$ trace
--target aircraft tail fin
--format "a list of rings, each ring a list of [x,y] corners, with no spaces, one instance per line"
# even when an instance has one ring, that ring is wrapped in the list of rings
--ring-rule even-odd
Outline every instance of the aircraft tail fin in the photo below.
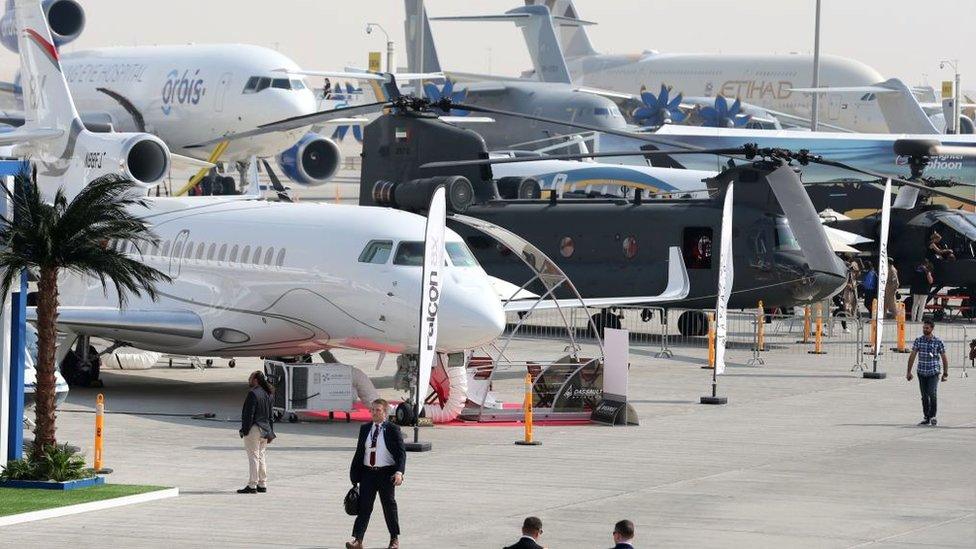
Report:
[[[564,56],[569,59],[599,54],[592,46],[585,29],[586,25],[590,23],[581,20],[572,0],[525,0],[525,6],[544,5],[548,7],[558,28],[559,43]]]
[[[878,103],[887,124],[891,133],[936,134],[941,133],[935,126],[932,121],[922,108],[912,91],[904,82],[897,78],[893,78],[879,84],[883,87],[892,89],[892,93],[882,93],[877,95]]]
[[[417,73],[430,72],[440,72],[441,70],[426,11],[421,0],[404,0],[405,6],[405,15],[404,26],[408,65],[408,71]]]
[[[41,2],[37,0],[15,0],[14,7],[21,67],[25,126],[56,128],[69,128],[76,120],[80,125],[80,120],[61,69],[58,51],[53,41]]]

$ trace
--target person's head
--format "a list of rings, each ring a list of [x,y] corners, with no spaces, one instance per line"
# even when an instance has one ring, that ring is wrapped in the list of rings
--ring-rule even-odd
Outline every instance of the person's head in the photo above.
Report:
[[[261,386],[268,394],[273,394],[274,389],[267,379],[266,375],[261,370],[256,370],[250,374],[248,382],[250,388]]]
[[[387,420],[389,403],[384,399],[378,398],[373,400],[370,406],[370,412],[372,421],[376,423],[381,423]]]
[[[927,336],[931,335],[933,333],[935,324],[933,320],[926,318],[923,322],[922,326],[923,334]]]
[[[613,536],[614,543],[627,542],[632,540],[635,534],[635,527],[633,522],[625,519],[617,522],[614,527]]]
[[[532,516],[529,516],[524,519],[521,531],[523,535],[531,537],[537,540],[542,533],[542,522],[540,518]]]
[[[865,270],[870,270],[874,268],[873,262],[870,260],[865,260],[864,262],[864,266]]]

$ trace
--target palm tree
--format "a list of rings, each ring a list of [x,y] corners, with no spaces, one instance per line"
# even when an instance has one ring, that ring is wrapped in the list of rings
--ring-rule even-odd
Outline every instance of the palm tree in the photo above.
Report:
[[[38,456],[46,446],[56,444],[55,378],[56,325],[58,302],[58,277],[61,270],[98,278],[105,289],[110,279],[118,295],[120,308],[125,305],[128,294],[141,295],[144,291],[152,300],[156,298],[155,283],[171,280],[167,275],[107,246],[110,240],[134,241],[138,244],[152,242],[154,238],[147,223],[133,212],[147,204],[133,182],[118,176],[104,176],[93,181],[69,202],[62,189],[58,189],[51,201],[44,197],[31,174],[25,170],[15,177],[15,192],[0,184],[12,208],[10,217],[0,216],[0,296],[5,295],[24,269],[30,271],[38,279],[37,308],[38,352],[35,403],[36,424],[32,454]]]

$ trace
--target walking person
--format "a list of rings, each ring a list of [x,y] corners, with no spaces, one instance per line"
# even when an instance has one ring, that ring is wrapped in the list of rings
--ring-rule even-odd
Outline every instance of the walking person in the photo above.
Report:
[[[937,425],[937,392],[940,375],[940,358],[941,360],[941,382],[947,381],[949,365],[943,342],[937,337],[933,335],[934,325],[933,320],[924,320],[923,325],[923,335],[915,339],[912,350],[909,356],[906,377],[909,382],[913,379],[912,368],[917,357],[918,359],[917,373],[920,389],[923,411],[923,419],[918,425]]]
[[[635,533],[635,527],[633,522],[629,520],[621,520],[616,523],[612,535],[615,546],[611,549],[634,549],[633,540]]]
[[[346,549],[362,549],[363,541],[377,495],[379,495],[386,523],[390,536],[389,549],[399,549],[398,537],[400,533],[394,487],[402,485],[405,470],[406,454],[402,433],[399,426],[387,420],[389,403],[383,399],[376,399],[371,403],[370,412],[372,421],[363,425],[360,429],[356,450],[350,468],[350,479],[353,484],[359,484],[359,510],[353,529],[354,540],[345,544]]]
[[[270,384],[262,371],[254,371],[250,376],[248,382],[250,389],[245,400],[242,411],[241,427],[239,434],[243,438],[249,465],[249,477],[248,484],[237,492],[243,494],[262,493],[267,492],[267,481],[266,448],[269,443],[276,438],[273,428],[272,412],[274,387]]]
[[[878,275],[871,261],[865,260],[864,274],[862,280],[862,286],[864,290],[863,300],[868,313],[868,317],[872,318],[872,302],[877,298],[878,284]]]
[[[897,307],[898,301],[897,296],[897,292],[900,286],[899,274],[896,267],[893,259],[889,258],[889,264],[885,288],[884,303],[886,314],[888,318],[894,318],[897,313]]]
[[[923,317],[929,293],[934,283],[933,266],[929,260],[925,259],[914,269],[910,290],[912,297],[912,308],[911,321],[916,322],[921,321]]]
[[[542,521],[537,517],[531,516],[525,518],[522,526],[520,539],[515,543],[504,548],[505,549],[545,549],[538,541],[543,532],[542,527]]]

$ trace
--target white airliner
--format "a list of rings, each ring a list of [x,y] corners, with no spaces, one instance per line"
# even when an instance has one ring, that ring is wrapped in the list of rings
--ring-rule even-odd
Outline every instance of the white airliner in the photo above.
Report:
[[[188,149],[184,147],[273,121],[312,113],[317,110],[316,98],[300,75],[298,65],[286,56],[268,48],[242,44],[107,47],[66,53],[61,57],[61,66],[82,119],[90,126],[109,126],[117,130],[149,133],[158,137],[177,153],[202,160],[210,158],[219,143],[210,147]],[[338,169],[341,159],[339,148],[331,139],[309,131],[310,125],[289,130],[230,142],[216,160],[247,161],[252,155],[261,158],[277,157],[282,171],[297,183],[315,185],[327,182]],[[76,39],[84,29],[86,16],[76,0],[45,0],[43,7],[57,47]],[[7,0],[7,11],[0,21],[0,42],[13,52],[18,50],[11,0]]]
[[[672,98],[680,92],[686,97],[714,97],[720,94],[764,109],[784,122],[809,122],[812,101],[808,95],[790,90],[812,85],[813,56],[797,54],[782,55],[764,54],[743,55],[678,53],[663,53],[652,50],[634,54],[600,54],[592,47],[584,26],[594,24],[581,20],[572,0],[525,0],[526,5],[544,5],[548,7],[559,30],[559,42],[574,83],[581,86],[637,95],[643,88],[655,93],[664,85],[672,90]],[[829,93],[821,103],[821,120],[827,129],[882,133],[890,131],[873,93],[857,91],[842,93]],[[886,79],[874,69],[854,59],[825,55],[820,60],[820,88],[873,86]],[[528,44],[532,56],[539,55],[540,44]]]
[[[132,242],[106,243],[168,273],[174,281],[159,285],[160,302],[133,298],[126,309],[119,308],[116,294],[104,292],[97,280],[65,275],[61,288],[60,328],[71,333],[125,341],[140,348],[170,353],[239,356],[291,355],[337,346],[396,352],[416,350],[425,217],[387,208],[313,204],[269,203],[241,198],[151,198],[149,208],[139,214],[149,220],[160,241],[140,249]],[[38,184],[49,194],[62,183],[70,184],[69,196],[92,178],[109,173],[132,176],[132,149],[150,144],[165,154],[166,146],[150,134],[92,133],[84,129],[75,111],[39,1],[15,0],[21,66],[25,76],[25,125],[0,137],[0,143],[19,143],[38,165]],[[498,337],[504,326],[504,312],[488,278],[454,231],[446,232],[448,259],[440,312],[443,323],[438,349],[447,352],[475,347]]]

